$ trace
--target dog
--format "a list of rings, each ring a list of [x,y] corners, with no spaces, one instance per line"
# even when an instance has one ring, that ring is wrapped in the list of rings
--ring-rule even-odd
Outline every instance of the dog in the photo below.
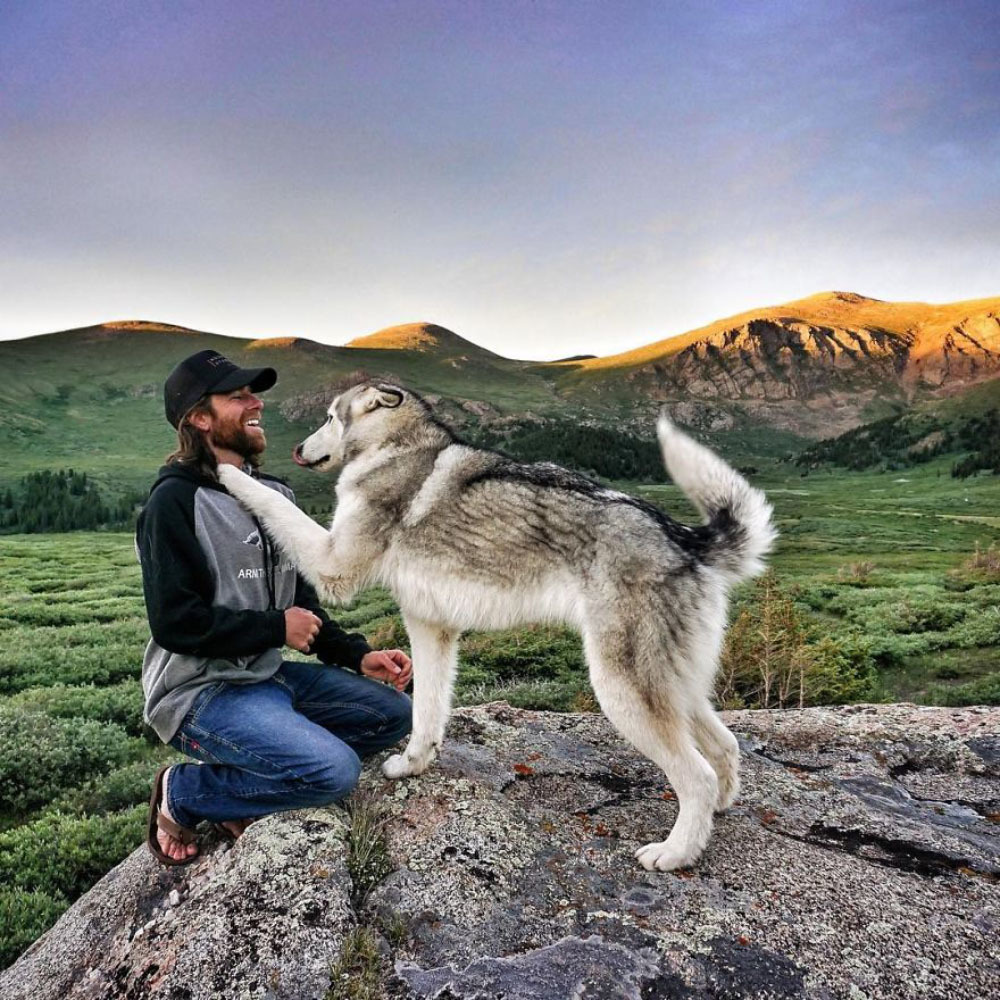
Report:
[[[656,425],[667,473],[705,517],[699,527],[678,523],[650,504],[549,463],[522,464],[502,454],[466,445],[438,420],[422,397],[399,385],[366,380],[335,397],[323,425],[293,450],[296,463],[322,472],[340,469],[333,520],[327,531],[283,496],[230,465],[219,465],[220,483],[252,512],[309,582],[334,603],[346,603],[365,585],[384,584],[398,601],[411,642],[414,665],[414,729],[404,752],[387,758],[382,770],[390,779],[418,775],[430,765],[442,741],[449,712],[460,632],[543,622],[568,624],[581,632],[593,690],[604,713],[626,739],[664,771],[679,800],[678,816],[666,840],[647,844],[635,853],[644,869],[665,871],[693,865],[709,842],[715,810],[725,810],[738,795],[739,744],[715,713],[710,700],[726,621],[730,585],[759,572],[776,535],[767,498],[720,458],[682,432],[663,414]]]

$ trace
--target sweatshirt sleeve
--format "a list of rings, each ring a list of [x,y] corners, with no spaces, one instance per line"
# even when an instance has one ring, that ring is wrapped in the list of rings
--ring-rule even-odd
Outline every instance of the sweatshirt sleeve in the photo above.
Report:
[[[313,612],[320,618],[323,624],[310,650],[321,662],[346,667],[356,671],[360,669],[360,661],[371,648],[361,633],[347,633],[331,620],[320,604],[315,591],[311,585],[298,575],[296,584],[295,605]]]
[[[229,659],[260,654],[271,648],[282,648],[285,638],[284,613],[280,610],[234,610],[212,604],[211,572],[194,532],[193,489],[173,488],[169,484],[154,491],[140,518],[137,535],[146,607],[153,640],[163,648],[175,653]]]

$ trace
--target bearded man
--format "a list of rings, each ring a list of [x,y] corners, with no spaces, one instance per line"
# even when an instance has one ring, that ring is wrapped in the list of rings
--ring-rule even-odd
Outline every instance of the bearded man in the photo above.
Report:
[[[260,525],[219,483],[216,471],[221,463],[236,465],[292,500],[292,492],[282,481],[256,471],[266,444],[259,394],[272,387],[278,378],[273,368],[242,369],[212,349],[185,358],[165,381],[165,415],[178,434],[178,446],[161,469],[138,521],[136,539],[151,635],[142,669],[146,721],[164,742],[200,763],[179,763],[159,769],[151,796],[147,846],[164,865],[186,864],[198,856],[194,825],[206,819],[225,835],[236,839],[251,820],[276,811],[328,804],[346,797],[357,784],[362,758],[396,743],[411,730],[411,702],[403,692],[411,677],[411,660],[400,650],[373,651],[361,634],[348,634],[327,617],[312,588],[270,541]],[[319,663],[284,660],[283,646],[317,656]]]

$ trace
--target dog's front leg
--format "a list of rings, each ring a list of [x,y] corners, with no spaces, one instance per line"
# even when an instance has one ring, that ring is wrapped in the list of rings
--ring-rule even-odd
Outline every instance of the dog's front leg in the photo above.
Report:
[[[459,634],[456,630],[404,616],[404,622],[410,639],[413,658],[413,731],[405,751],[387,759],[383,765],[383,773],[391,779],[421,774],[433,760],[441,744],[451,705],[452,686],[457,666],[457,646]]]
[[[323,588],[323,574],[330,566],[333,548],[330,533],[315,522],[284,495],[263,485],[234,466],[220,462],[218,473],[220,482],[240,503],[261,520],[267,532],[313,586]]]

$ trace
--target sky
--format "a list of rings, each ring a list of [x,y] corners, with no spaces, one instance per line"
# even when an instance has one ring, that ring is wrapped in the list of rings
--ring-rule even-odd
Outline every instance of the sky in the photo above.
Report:
[[[506,357],[553,358],[579,353],[609,354],[677,334],[739,311],[831,290],[853,291],[881,299],[943,302],[1000,295],[1000,5],[993,0],[872,0],[523,2],[519,0],[282,2],[189,0],[12,0],[0,9],[0,340],[121,319],[157,320],[240,337],[300,336],[335,345],[400,322],[435,322]]]

